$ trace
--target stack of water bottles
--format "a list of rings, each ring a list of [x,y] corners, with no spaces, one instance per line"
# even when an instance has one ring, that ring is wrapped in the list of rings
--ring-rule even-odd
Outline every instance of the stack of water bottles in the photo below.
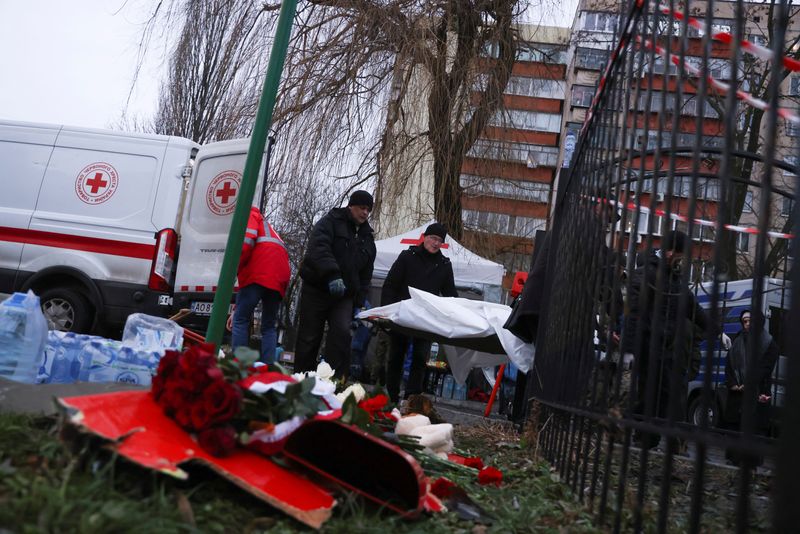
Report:
[[[38,364],[44,349],[47,336],[47,323],[41,311],[39,298],[30,290],[27,294],[21,293],[15,293],[0,304],[0,377],[22,382],[31,383],[35,382],[37,375]]]
[[[141,314],[131,314],[126,322],[122,342],[94,336],[47,330],[37,296],[28,291],[28,294],[17,293],[0,304],[0,376],[20,382],[33,383],[110,382],[149,385],[165,350],[182,348],[184,330],[172,320]]]
[[[51,331],[48,335],[48,341],[40,371],[40,381],[47,383],[68,383],[76,381],[95,382],[116,382],[148,386],[165,351],[171,349],[180,349],[183,341],[183,329],[174,322],[167,319],[137,313],[129,316],[124,329],[122,341],[111,340],[93,336]]]

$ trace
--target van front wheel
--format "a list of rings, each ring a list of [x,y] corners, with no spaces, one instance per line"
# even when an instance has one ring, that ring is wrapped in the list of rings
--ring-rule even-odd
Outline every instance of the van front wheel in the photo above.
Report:
[[[40,296],[41,307],[48,324],[48,329],[74,332],[87,334],[92,324],[92,308],[87,299],[81,294],[73,289],[67,288],[51,288],[43,292]]]

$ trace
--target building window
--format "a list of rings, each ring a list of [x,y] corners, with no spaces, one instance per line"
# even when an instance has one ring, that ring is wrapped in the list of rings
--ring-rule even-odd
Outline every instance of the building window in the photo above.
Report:
[[[800,96],[800,76],[793,76],[790,80],[790,96]]]
[[[494,141],[484,139],[478,139],[466,154],[471,157],[504,161],[513,161],[527,163],[529,158],[533,157],[538,166],[556,167],[557,163],[559,151],[557,147],[545,146],[532,144]]]
[[[546,183],[483,177],[474,175],[462,174],[460,178],[460,184],[465,194],[469,196],[478,196],[482,195],[528,201],[545,203],[549,201],[550,186]]]
[[[713,228],[703,225],[695,224],[692,228],[692,239],[699,241],[713,241]]]
[[[577,85],[573,85],[571,96],[571,106],[576,107],[583,107],[587,108],[590,107],[596,92],[596,88],[594,87]]]
[[[787,197],[783,197],[782,201],[781,210],[781,215],[786,217],[790,216],[793,208],[793,199]]]
[[[746,213],[753,213],[753,192],[747,190],[742,211]]]
[[[743,232],[739,232],[736,237],[736,247],[737,251],[742,252],[747,252],[749,249],[749,234]]]
[[[583,30],[609,33],[613,33],[618,25],[618,21],[617,16],[611,13],[603,12],[584,12],[584,23]]]
[[[678,66],[670,61],[666,61],[662,55],[656,55],[654,59],[653,68],[653,72],[657,74],[668,74],[672,75],[677,74],[678,70]]]
[[[601,71],[604,70],[608,60],[609,54],[608,50],[592,48],[587,48],[579,47],[576,51],[576,64],[578,68]]]
[[[509,235],[509,228],[510,216],[507,214],[473,210],[462,210],[462,220],[466,226],[472,229],[488,232]]]
[[[514,228],[513,235],[520,237],[532,237],[538,229],[545,229],[546,223],[545,219],[534,218],[521,216],[516,216],[514,222]]]
[[[797,156],[785,156],[783,159],[785,163],[786,163],[795,168],[797,167]],[[785,175],[795,175],[797,170],[788,170],[782,169],[782,173]]]
[[[556,133],[560,132],[561,122],[561,115],[511,109],[508,109],[497,113],[489,120],[489,124],[494,126],[509,127],[518,129]]]
[[[520,43],[517,52],[517,61],[539,62],[553,64],[566,64],[567,51],[565,47],[553,44],[533,43]]]
[[[505,89],[506,94],[545,98],[563,99],[566,84],[564,81],[543,79],[518,76],[511,76]]]

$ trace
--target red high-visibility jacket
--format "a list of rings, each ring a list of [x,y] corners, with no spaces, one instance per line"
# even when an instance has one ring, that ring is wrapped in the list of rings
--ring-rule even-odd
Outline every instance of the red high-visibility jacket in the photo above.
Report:
[[[290,278],[290,270],[288,254],[282,240],[269,223],[265,221],[258,208],[252,206],[244,241],[238,271],[238,283],[240,288],[255,283],[278,292],[284,297]]]

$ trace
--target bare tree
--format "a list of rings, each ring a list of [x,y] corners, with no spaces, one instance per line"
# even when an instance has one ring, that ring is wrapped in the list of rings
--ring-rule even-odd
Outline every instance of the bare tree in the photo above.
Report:
[[[265,30],[264,21],[261,17],[265,8],[247,0],[191,0],[184,7],[182,31],[171,55],[168,79],[161,86],[158,111],[154,119],[154,129],[159,133],[187,137],[199,143],[245,136],[251,128],[253,102],[257,101],[259,84],[264,68],[262,52],[268,42],[269,35]]]

